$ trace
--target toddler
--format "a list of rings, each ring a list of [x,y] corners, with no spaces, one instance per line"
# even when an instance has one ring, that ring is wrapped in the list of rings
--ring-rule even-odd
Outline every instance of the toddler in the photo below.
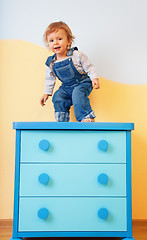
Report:
[[[41,105],[44,106],[49,96],[51,96],[54,88],[56,77],[63,83],[59,88],[54,94],[52,100],[54,105],[55,113],[55,117],[58,122],[69,122],[69,114],[70,108],[73,104],[75,114],[77,121],[82,122],[94,122],[95,115],[90,105],[89,96],[93,88],[97,89],[100,88],[99,80],[95,69],[85,54],[79,51],[77,47],[71,47],[74,37],[68,25],[61,21],[51,23],[47,28],[44,34],[44,40],[49,49],[55,54],[47,58],[46,65],[47,66],[46,71],[45,87],[44,94],[40,101]]]

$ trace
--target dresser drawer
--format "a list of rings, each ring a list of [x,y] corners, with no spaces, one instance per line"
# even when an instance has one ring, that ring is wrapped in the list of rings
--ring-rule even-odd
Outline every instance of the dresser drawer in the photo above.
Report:
[[[126,196],[126,164],[21,164],[20,169],[20,196]]]
[[[79,163],[126,163],[126,131],[72,131],[40,130],[22,130],[21,133],[21,153],[20,162],[49,162],[53,163],[60,162],[64,163],[68,162]],[[45,145],[42,145],[43,141]]]
[[[98,198],[88,197],[84,198],[80,197],[64,197],[60,198],[56,197],[52,197],[48,198],[20,198],[19,207],[20,205],[19,218],[19,231],[127,231],[126,210],[126,198]],[[107,210],[108,215],[99,215],[100,211],[105,211],[103,210]],[[45,215],[45,209],[47,212]]]

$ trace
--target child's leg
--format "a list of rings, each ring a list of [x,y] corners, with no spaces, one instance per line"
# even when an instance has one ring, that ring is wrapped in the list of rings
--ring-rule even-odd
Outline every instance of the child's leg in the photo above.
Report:
[[[78,121],[87,122],[93,122],[95,117],[95,115],[92,109],[91,110],[90,102],[88,97],[92,90],[92,83],[90,82],[85,82],[81,84],[74,88],[72,95],[72,100],[74,107],[75,115]]]
[[[70,96],[61,86],[55,93],[53,96],[52,103],[53,101],[55,112],[55,117],[58,122],[68,122],[69,120],[69,111],[72,104],[72,101]]]

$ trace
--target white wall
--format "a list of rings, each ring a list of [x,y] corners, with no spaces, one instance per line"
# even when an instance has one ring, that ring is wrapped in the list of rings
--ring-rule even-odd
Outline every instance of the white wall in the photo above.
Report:
[[[42,36],[46,27],[53,21],[57,21],[61,20],[66,22],[71,27],[72,31],[76,38],[75,43],[79,48],[80,50],[84,51],[95,65],[100,76],[115,81],[131,84],[140,84],[147,83],[147,4],[147,0],[73,0],[75,1],[67,0],[0,0],[0,39],[18,39],[28,41],[43,46]]]

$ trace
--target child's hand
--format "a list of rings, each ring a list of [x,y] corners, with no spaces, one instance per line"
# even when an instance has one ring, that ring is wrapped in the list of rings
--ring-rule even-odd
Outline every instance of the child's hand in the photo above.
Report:
[[[47,100],[49,96],[48,94],[44,94],[42,98],[40,99],[40,103],[43,107],[45,104],[45,103]]]
[[[92,81],[92,85],[94,89],[99,89],[100,87],[99,79],[98,78],[94,78]]]

